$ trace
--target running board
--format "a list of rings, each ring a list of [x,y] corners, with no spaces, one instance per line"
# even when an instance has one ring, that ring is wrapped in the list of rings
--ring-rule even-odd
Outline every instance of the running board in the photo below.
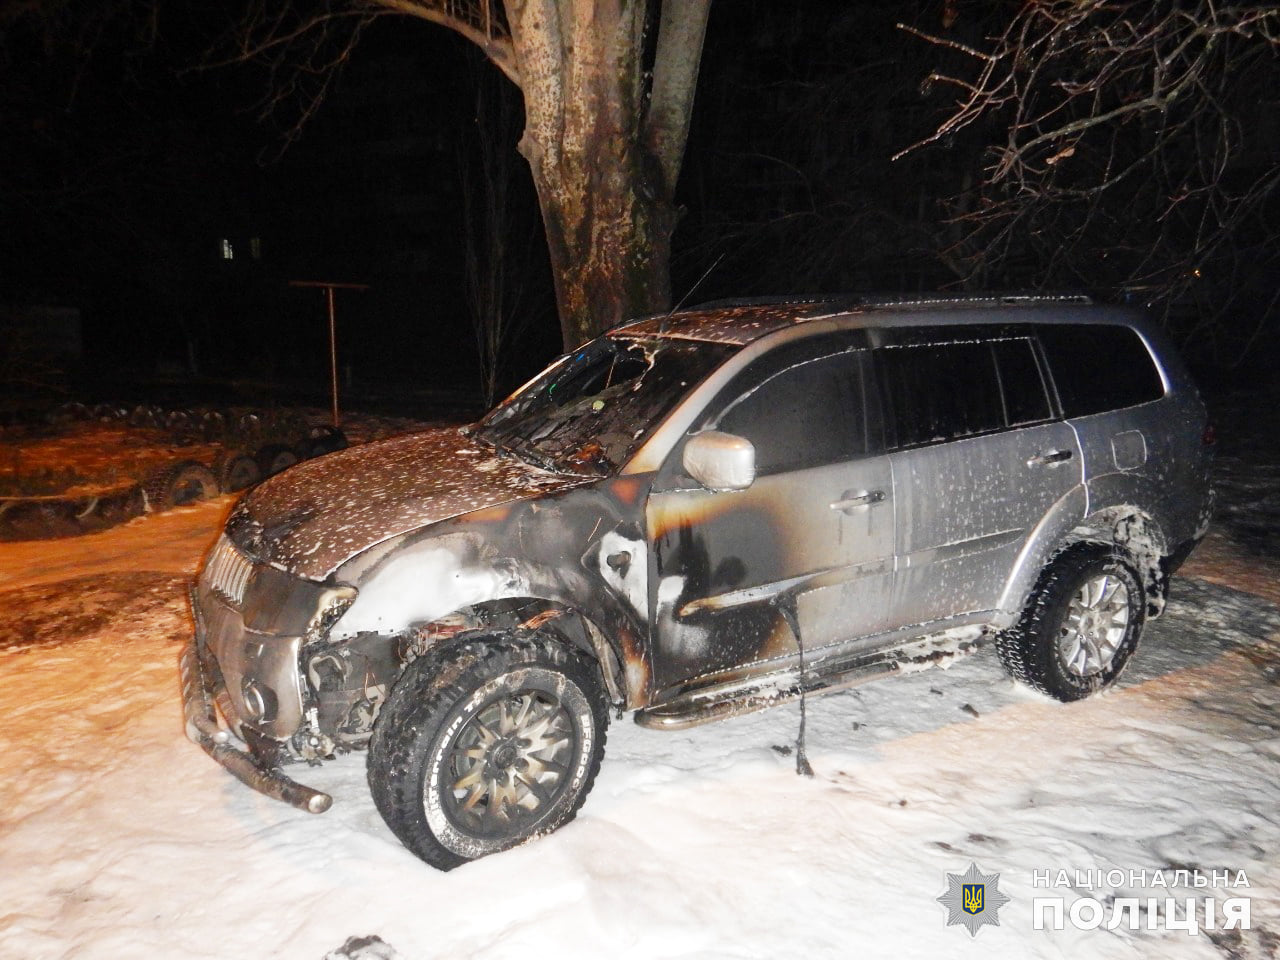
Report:
[[[744,687],[738,683],[733,689],[683,698],[657,706],[639,710],[635,714],[635,723],[650,729],[680,730],[761,710],[800,698],[801,686],[794,671],[781,675],[773,674],[763,682]],[[848,688],[899,671],[900,665],[894,662],[885,662],[828,680],[807,676],[803,691],[807,696]]]
[[[943,633],[918,639],[908,644],[852,658],[832,658],[806,669],[803,684],[795,668],[742,680],[734,680],[686,693],[666,702],[636,711],[634,716],[636,724],[649,729],[680,730],[761,710],[806,696],[844,690],[894,673],[911,672],[944,664],[977,651],[984,645],[985,635],[959,638]]]

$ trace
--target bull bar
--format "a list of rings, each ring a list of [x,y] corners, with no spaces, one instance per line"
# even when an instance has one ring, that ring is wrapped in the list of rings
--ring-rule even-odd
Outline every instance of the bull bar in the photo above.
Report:
[[[230,732],[219,724],[214,708],[214,693],[211,679],[198,653],[196,639],[185,646],[180,658],[180,664],[186,735],[213,759],[244,784],[264,795],[309,813],[319,814],[328,810],[332,804],[332,796],[301,784],[284,775],[277,767],[269,766],[254,755],[233,745]]]

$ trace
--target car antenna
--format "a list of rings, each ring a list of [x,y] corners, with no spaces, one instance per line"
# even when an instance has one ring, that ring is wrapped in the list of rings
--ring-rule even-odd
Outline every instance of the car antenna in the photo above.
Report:
[[[659,327],[659,333],[665,333],[667,321],[677,312],[681,309],[692,295],[724,258],[726,253],[722,252],[716,259],[689,289],[679,302],[675,304],[663,319]]]

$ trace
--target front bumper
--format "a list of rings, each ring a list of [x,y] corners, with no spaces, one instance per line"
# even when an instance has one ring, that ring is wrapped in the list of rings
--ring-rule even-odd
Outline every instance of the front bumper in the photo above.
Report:
[[[213,706],[214,693],[211,681],[198,655],[194,639],[183,650],[180,662],[186,733],[189,738],[245,785],[265,795],[307,812],[317,814],[325,812],[333,804],[331,796],[298,783],[281,773],[279,769],[268,765],[253,755],[232,745],[230,732],[219,725]]]

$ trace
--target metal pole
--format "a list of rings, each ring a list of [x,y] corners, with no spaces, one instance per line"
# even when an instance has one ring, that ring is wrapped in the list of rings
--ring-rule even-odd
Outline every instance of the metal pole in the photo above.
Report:
[[[328,285],[326,289],[328,311],[331,370],[332,424],[336,430],[340,426],[340,421],[338,395],[338,374],[336,344],[335,297],[334,286]]]
[[[320,288],[325,289],[328,315],[329,331],[331,386],[331,419],[335,429],[340,427],[340,417],[338,395],[338,372],[336,342],[336,320],[335,289],[368,290],[367,284],[315,281],[305,281],[295,280],[289,282],[289,286],[298,287]]]

